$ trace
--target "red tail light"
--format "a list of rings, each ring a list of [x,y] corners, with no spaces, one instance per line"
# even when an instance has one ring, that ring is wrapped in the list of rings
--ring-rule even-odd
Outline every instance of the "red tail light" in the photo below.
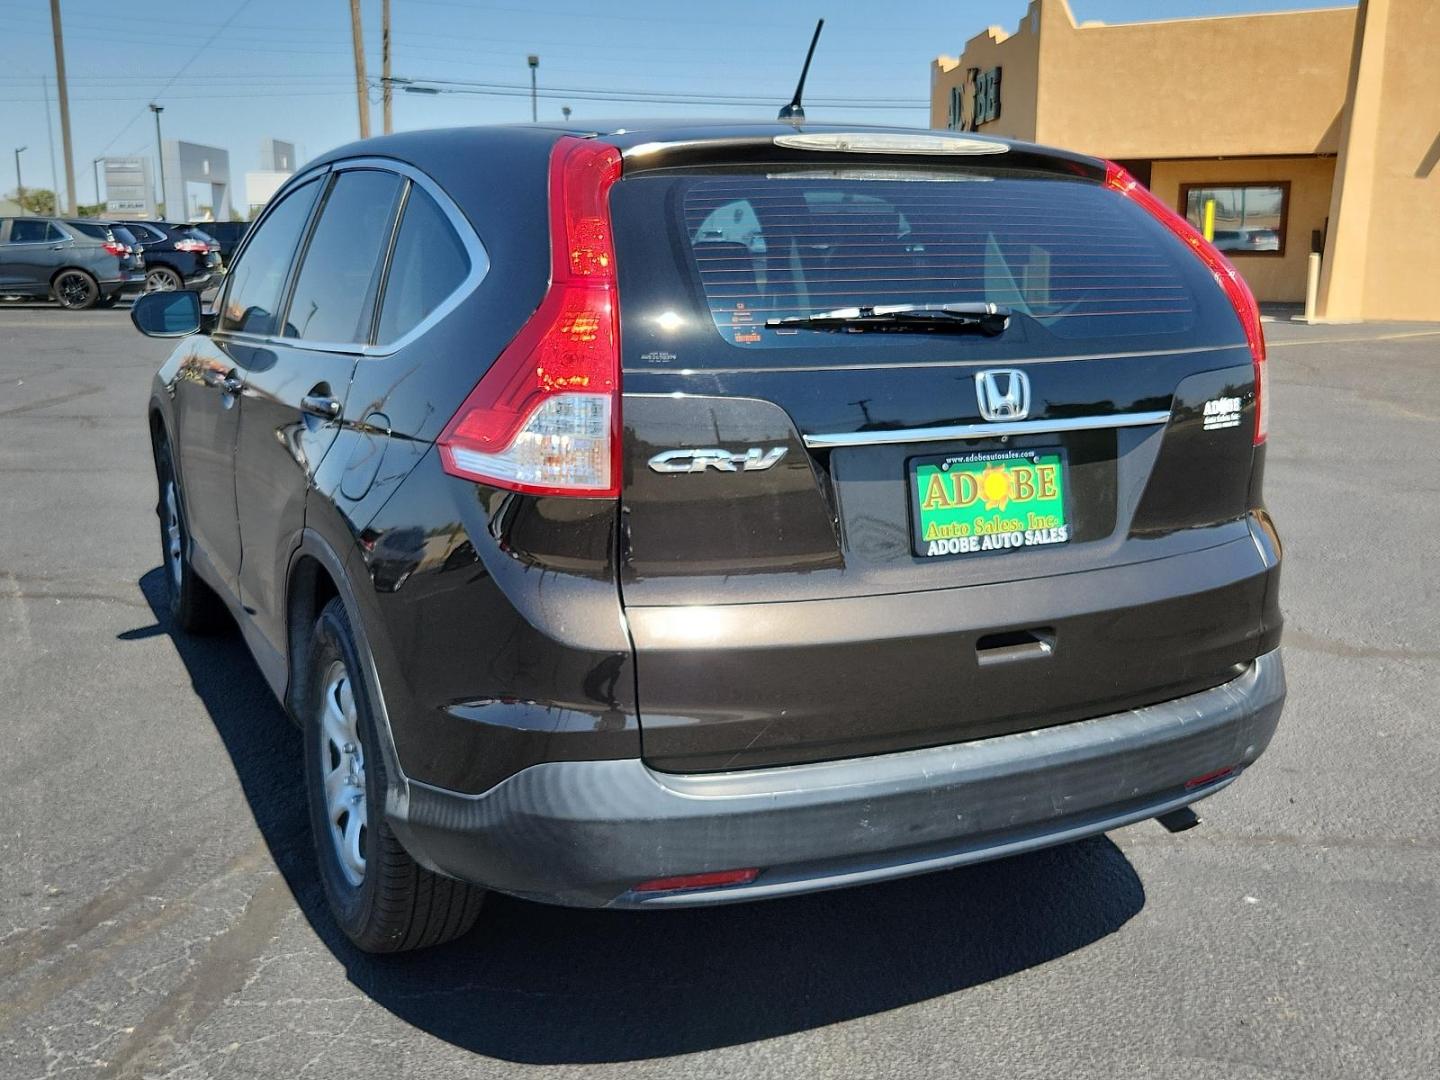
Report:
[[[182,239],[175,242],[174,249],[178,251],[200,254],[208,253],[209,249],[208,244],[202,240],[194,239]]]
[[[622,170],[618,149],[592,140],[565,136],[556,143],[550,158],[549,181],[551,282],[537,310],[477,384],[438,438],[443,469],[452,475],[511,490],[537,494],[612,497],[619,494],[619,418],[620,364],[615,262],[607,194]]]
[[[112,255],[123,256],[129,253],[125,245],[112,240],[103,242],[103,249]]]
[[[1265,442],[1268,434],[1269,406],[1268,370],[1265,341],[1258,306],[1251,290],[1230,261],[1189,222],[1159,200],[1122,167],[1113,162],[1107,162],[1106,185],[1140,205],[1182,240],[1210,270],[1227,294],[1243,327],[1252,356],[1255,375],[1255,417],[1254,444],[1259,445]]]

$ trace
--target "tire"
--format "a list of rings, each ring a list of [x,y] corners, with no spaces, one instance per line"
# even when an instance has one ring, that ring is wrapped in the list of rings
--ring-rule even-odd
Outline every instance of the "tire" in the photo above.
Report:
[[[147,270],[145,280],[145,292],[170,291],[176,291],[183,288],[183,281],[179,274],[166,266],[157,266]]]
[[[209,634],[227,628],[228,623],[223,603],[210,587],[195,574],[191,560],[191,542],[182,493],[179,486],[168,441],[162,440],[157,447],[158,511],[169,615],[180,630],[190,634]]]
[[[57,274],[52,283],[52,290],[61,307],[70,310],[85,310],[95,306],[100,296],[100,290],[95,278],[85,271],[76,269],[66,269]]]
[[[399,843],[384,816],[387,777],[383,755],[379,752],[373,708],[365,685],[355,637],[342,601],[336,597],[327,604],[316,623],[307,665],[304,724],[306,786],[314,844],[322,885],[332,914],[347,937],[361,950],[373,953],[400,952],[442,944],[466,933],[476,923],[485,893],[483,889],[441,876],[419,866]]]

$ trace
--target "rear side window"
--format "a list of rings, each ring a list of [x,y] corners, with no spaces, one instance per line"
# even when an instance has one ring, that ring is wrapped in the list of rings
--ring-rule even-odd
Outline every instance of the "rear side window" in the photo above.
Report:
[[[1194,299],[1176,264],[1177,253],[1158,243],[1138,210],[1095,184],[1050,177],[972,175],[923,171],[845,175],[838,171],[822,174],[806,171],[683,180],[679,227],[715,327],[728,342],[749,348],[817,344],[815,333],[765,326],[768,319],[870,305],[935,305],[988,302],[1004,306],[1056,336],[1075,339],[1184,331],[1195,321]],[[875,335],[831,334],[827,345],[875,344]]]
[[[324,343],[362,343],[368,340],[371,316],[382,263],[382,254],[390,239],[395,208],[402,181],[396,174],[371,169],[341,172],[326,199],[306,251],[289,309],[283,336]]]
[[[228,289],[222,306],[219,330],[265,335],[275,334],[279,307],[290,266],[320,185],[319,180],[312,180],[291,191],[263,221],[228,276]]]
[[[104,241],[112,240],[112,231],[109,227],[92,222],[79,222],[73,221],[67,223],[69,227],[86,236]]]
[[[412,184],[397,237],[380,318],[378,344],[394,343],[413,329],[461,285],[469,273],[470,261],[463,242],[435,200],[421,186]]]

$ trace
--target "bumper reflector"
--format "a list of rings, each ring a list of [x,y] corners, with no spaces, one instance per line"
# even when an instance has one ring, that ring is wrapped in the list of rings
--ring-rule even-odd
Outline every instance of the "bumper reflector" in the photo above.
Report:
[[[634,886],[632,892],[655,892],[700,889],[726,886],[751,882],[759,875],[758,867],[652,879]]]
[[[1189,790],[1206,785],[1230,775],[1236,771],[1237,766],[1232,765],[1198,776],[1186,781],[1184,787]]]

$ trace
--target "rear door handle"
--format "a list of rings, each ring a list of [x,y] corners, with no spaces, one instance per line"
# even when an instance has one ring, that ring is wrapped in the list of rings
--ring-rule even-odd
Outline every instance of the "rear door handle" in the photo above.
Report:
[[[334,420],[340,417],[342,408],[341,404],[337,399],[325,395],[313,394],[307,394],[301,400],[300,405],[302,412],[329,420]]]

